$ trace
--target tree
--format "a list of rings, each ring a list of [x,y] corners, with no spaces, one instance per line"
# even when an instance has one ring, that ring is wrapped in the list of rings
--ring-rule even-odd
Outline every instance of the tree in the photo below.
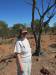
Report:
[[[8,34],[8,26],[4,21],[0,21],[0,37],[1,37],[4,38],[2,37],[6,38]]]
[[[36,42],[36,50],[35,53],[36,55],[39,55],[41,50],[41,44],[40,44],[40,41],[41,41],[42,28],[45,28],[47,24],[47,26],[51,19],[54,17],[54,15],[56,14],[56,0],[32,0],[33,4],[28,2],[28,1],[27,4],[30,4],[32,6],[32,22],[31,22],[31,28],[32,28],[35,39],[35,42]],[[39,17],[39,19],[40,21],[39,21],[39,30],[38,30],[38,35],[37,35],[37,31],[35,31],[35,24],[34,24],[34,20],[35,20],[34,14],[35,14],[35,9],[37,10]],[[37,2],[36,1],[38,1],[38,2],[41,1],[41,7],[38,6],[36,6],[37,4],[36,4]],[[46,3],[46,9],[44,4]],[[45,17],[47,18],[47,20],[45,20]],[[40,9],[40,8],[42,8]],[[42,10],[42,11],[41,11]],[[38,36],[38,37],[37,37]]]
[[[55,36],[56,34],[56,21],[53,26],[54,32]]]
[[[13,36],[17,36],[19,34],[19,30],[22,26],[23,28],[26,27],[22,24],[14,24],[14,25],[11,30],[11,34],[12,32]]]
[[[56,28],[56,22],[55,22],[53,27]]]
[[[52,25],[54,26],[50,28],[51,32],[51,34],[52,34],[56,35],[56,22]]]
[[[27,31],[32,34],[32,30],[31,27],[27,27]]]

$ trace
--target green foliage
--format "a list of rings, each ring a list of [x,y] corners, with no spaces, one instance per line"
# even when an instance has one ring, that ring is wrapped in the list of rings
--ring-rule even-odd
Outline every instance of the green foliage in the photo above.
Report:
[[[34,26],[33,24],[34,30],[31,30],[32,32],[35,31],[37,34],[39,31],[40,20],[36,19],[35,21],[34,19]],[[31,23],[32,25],[32,22]]]
[[[37,20],[34,20],[35,30],[37,33],[39,30],[39,28],[40,22],[37,18]]]
[[[0,36],[5,36],[5,38],[8,33],[8,26],[4,21],[0,21]]]
[[[56,21],[53,25],[54,28],[56,28]]]
[[[19,30],[20,28],[24,28],[26,27],[22,24],[14,24],[13,27],[9,27],[8,29],[8,26],[4,21],[0,21],[0,37],[5,38],[13,37],[18,35],[19,34]]]
[[[30,34],[31,33],[33,32],[30,26],[29,28],[28,26],[27,30]]]
[[[16,36],[19,34],[19,30],[20,28],[24,28],[25,26],[22,24],[13,24],[15,25],[11,28],[13,29],[11,30],[13,35]]]
[[[51,27],[52,33],[56,35],[56,21],[53,25],[52,29]]]
[[[39,21],[38,19],[34,21],[34,25],[36,25],[38,27],[40,24],[40,19]]]
[[[48,27],[47,33],[50,34],[56,35],[56,21],[53,25],[53,27]]]
[[[39,21],[38,19],[34,21],[35,29],[36,33],[37,32],[39,31],[40,19]],[[45,34],[48,30],[49,26],[47,23],[46,25],[42,26],[42,28],[41,32],[45,32]]]
[[[0,21],[0,29],[5,28],[9,27],[8,26],[4,21]]]

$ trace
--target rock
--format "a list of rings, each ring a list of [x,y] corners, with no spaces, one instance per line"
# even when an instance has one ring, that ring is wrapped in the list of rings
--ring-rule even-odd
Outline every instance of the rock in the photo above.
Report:
[[[50,73],[47,69],[43,67],[40,71],[43,75],[50,75]]]
[[[56,54],[55,57],[56,59]]]

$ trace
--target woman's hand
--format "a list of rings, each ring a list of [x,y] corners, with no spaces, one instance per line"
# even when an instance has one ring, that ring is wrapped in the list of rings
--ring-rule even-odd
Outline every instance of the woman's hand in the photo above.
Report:
[[[23,66],[24,65],[20,64],[20,71],[23,72]]]

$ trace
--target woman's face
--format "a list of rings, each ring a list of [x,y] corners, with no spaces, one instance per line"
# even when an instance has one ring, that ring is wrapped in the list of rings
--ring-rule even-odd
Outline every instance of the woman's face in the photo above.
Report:
[[[21,38],[25,38],[27,34],[26,32],[21,34]]]

